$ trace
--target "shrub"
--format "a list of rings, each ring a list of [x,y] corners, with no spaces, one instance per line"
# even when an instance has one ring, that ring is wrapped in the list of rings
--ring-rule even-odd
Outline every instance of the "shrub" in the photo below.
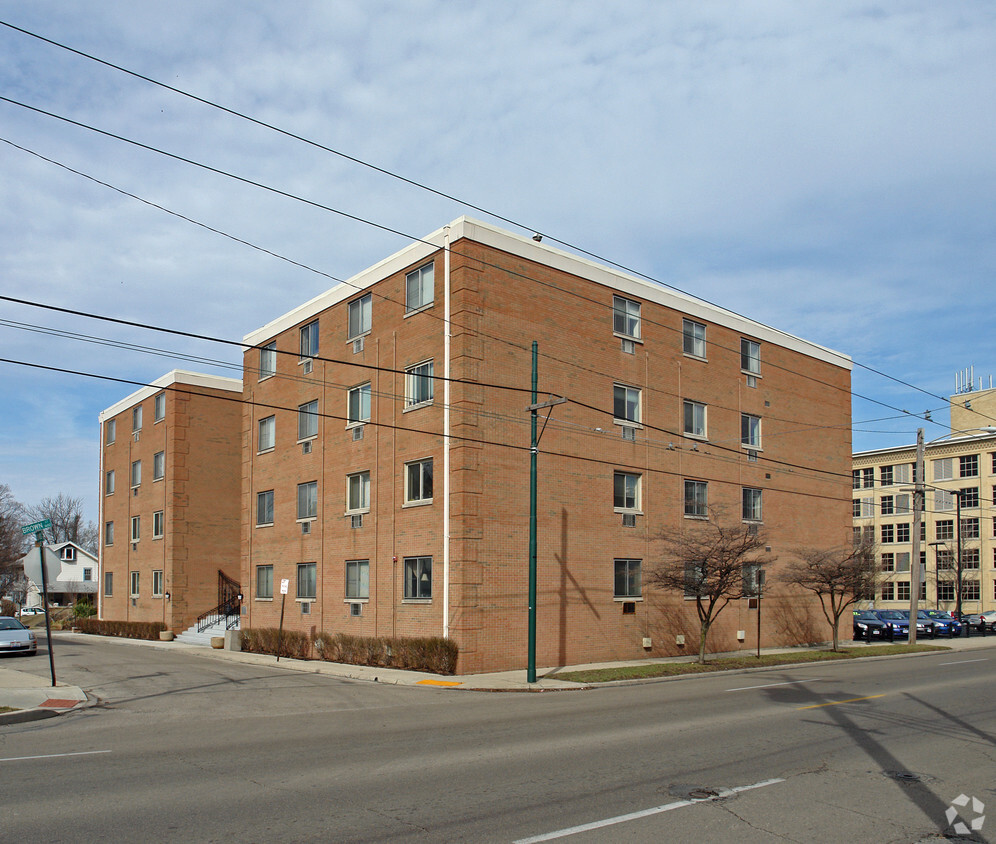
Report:
[[[455,672],[459,647],[452,640],[438,637],[414,638],[387,638],[363,637],[340,633],[335,634],[321,633],[316,636],[314,645],[319,658],[326,661],[350,664],[397,668],[451,675]]]
[[[17,613],[15,604],[9,600],[5,599],[0,602],[0,616],[16,616]]]
[[[282,657],[300,659],[311,659],[313,651],[311,641],[307,634],[297,631],[284,630],[281,634],[277,628],[246,628],[241,631],[241,650],[245,652],[278,655]],[[279,637],[279,654],[277,653],[278,639]]]
[[[97,614],[96,608],[87,600],[80,600],[82,601],[77,601],[73,607],[73,617],[78,619],[81,618],[91,618]]]
[[[150,640],[158,640],[159,632],[168,629],[163,622],[135,622],[102,620],[94,618],[78,618],[71,624],[85,633],[109,636]]]

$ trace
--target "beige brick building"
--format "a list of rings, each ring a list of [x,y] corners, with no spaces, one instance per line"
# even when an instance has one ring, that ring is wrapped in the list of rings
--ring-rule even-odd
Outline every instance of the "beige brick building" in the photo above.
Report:
[[[996,389],[960,393],[950,399],[951,433],[927,442],[925,449],[925,497],[920,550],[922,607],[956,610],[958,594],[957,573],[958,546],[960,538],[962,563],[962,608],[967,614],[996,607],[996,434],[989,426],[996,418]],[[898,447],[859,452],[853,455],[853,531],[875,539],[880,572],[874,605],[886,608],[908,608],[910,603],[913,519],[913,469],[916,457],[915,443]]]
[[[101,434],[100,565],[99,616],[107,620],[162,621],[175,632],[192,625],[198,615],[217,604],[219,570],[238,581],[240,574],[239,527],[242,406],[240,380],[174,370],[99,414]]]
[[[785,561],[798,546],[840,545],[849,542],[850,362],[847,357],[680,293],[479,222],[462,218],[246,336],[240,517],[244,626],[277,626],[281,608],[280,583],[288,581],[285,628],[382,636],[450,636],[460,647],[460,672],[476,672],[526,666],[531,342],[539,342],[539,397],[562,396],[543,431],[539,454],[537,665],[547,666],[675,653],[678,635],[695,633],[694,608],[679,596],[654,594],[644,581],[657,556],[657,538],[721,508],[730,518],[764,526],[774,553]],[[761,635],[763,644],[827,639],[804,597],[779,588],[770,574]],[[744,600],[726,610],[711,637],[713,651],[755,646],[756,611]]]

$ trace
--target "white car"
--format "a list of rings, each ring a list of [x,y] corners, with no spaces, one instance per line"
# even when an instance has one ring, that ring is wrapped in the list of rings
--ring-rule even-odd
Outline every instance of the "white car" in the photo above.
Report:
[[[20,609],[19,617],[29,617],[37,615],[45,615],[45,610],[41,607],[28,607]]]
[[[35,635],[16,619],[11,617],[0,617],[0,653],[24,653],[28,655],[33,655],[37,653],[37,643]]]

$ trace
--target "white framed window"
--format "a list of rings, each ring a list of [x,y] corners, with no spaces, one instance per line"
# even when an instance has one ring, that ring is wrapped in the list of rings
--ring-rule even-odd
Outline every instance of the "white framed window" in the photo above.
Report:
[[[753,522],[762,522],[762,489],[744,487],[742,490],[742,517],[744,521]]]
[[[134,543],[140,541],[141,525],[141,516],[132,516],[130,520],[130,541]]]
[[[346,513],[360,513],[369,511],[370,503],[370,473],[366,471],[347,475],[346,482]]]
[[[141,483],[141,460],[132,461],[131,468],[131,487],[138,487]]]
[[[638,426],[641,422],[641,413],[642,393],[640,389],[620,384],[615,384],[613,392],[614,410],[614,418],[617,423],[631,423]]]
[[[351,340],[372,331],[372,294],[367,294],[349,303],[348,310],[348,339]]]
[[[108,445],[113,444],[116,440],[116,419],[110,419],[105,424],[105,444]]]
[[[164,570],[152,570],[152,597],[163,598],[164,590]]]
[[[109,546],[114,544],[114,521],[109,521],[105,523],[104,530],[104,545]]]
[[[684,515],[694,517],[703,518],[708,516],[708,482],[692,480],[684,480]]]
[[[346,600],[357,599],[369,599],[369,560],[347,560],[345,564],[345,596]]]
[[[133,408],[132,415],[133,431],[140,431],[143,423],[142,421],[143,417],[142,406],[140,405]]]
[[[104,574],[104,593],[105,597],[113,597],[113,572],[105,571]]]
[[[683,319],[683,350],[684,354],[695,357],[704,359],[706,356],[706,326],[702,324],[689,319]]]
[[[317,518],[317,481],[313,481],[300,484],[298,484],[297,491],[297,520],[303,520]]]
[[[153,463],[153,480],[156,481],[164,479],[165,457],[164,452],[161,451],[154,454]]]
[[[273,341],[260,348],[258,380],[264,380],[273,376],[276,372],[277,358],[276,341]]]
[[[619,471],[615,471],[614,476],[614,486],[613,495],[615,512],[641,512],[642,506],[641,494],[642,474]]]
[[[933,480],[937,481],[944,480],[949,480],[953,479],[953,461],[951,457],[932,460],[933,474]]]
[[[754,450],[761,450],[761,418],[750,414],[741,414],[741,440],[742,446]]]
[[[314,438],[318,435],[318,400],[314,400],[299,406],[298,426],[298,442]]]
[[[434,264],[430,262],[424,266],[410,272],[406,276],[406,313],[410,313],[433,304],[434,292]]]
[[[316,562],[298,564],[297,569],[297,593],[296,597],[300,599],[315,599],[317,594]]]
[[[683,433],[691,437],[704,438],[707,436],[707,408],[705,404],[690,400],[684,400],[683,405]]]
[[[157,423],[165,419],[166,399],[166,393],[158,393],[154,399],[154,422]]]
[[[641,337],[641,303],[618,296],[613,296],[613,333],[638,341]]]
[[[160,539],[164,537],[164,511],[160,510],[153,513],[153,539]]]
[[[424,504],[432,502],[433,494],[433,458],[421,459],[423,460],[413,461],[405,464],[405,504]]]
[[[266,526],[274,524],[274,490],[257,492],[257,507],[256,526]]]
[[[110,495],[114,494],[115,488],[115,470],[108,470],[105,474],[105,495]]]
[[[92,568],[88,568],[84,567],[83,570],[83,582],[91,582],[93,579],[93,573]]]
[[[741,338],[741,368],[743,372],[756,376],[760,375],[760,343],[745,338]]]
[[[139,591],[140,585],[140,571],[130,571],[130,597],[138,597],[140,593]]]
[[[271,451],[275,448],[275,414],[258,420],[258,452],[261,453]]]
[[[405,410],[411,409],[429,404],[433,401],[434,395],[433,361],[429,360],[407,367],[405,371]]]
[[[423,556],[421,557],[404,557],[404,599],[419,600],[432,599],[432,556]]]
[[[256,598],[269,599],[273,598],[273,564],[265,564],[256,566]]]
[[[630,600],[641,599],[642,595],[642,559],[614,559],[614,598]]]
[[[371,383],[366,383],[349,389],[347,404],[347,425],[354,425],[368,422],[371,417]]]
[[[300,357],[302,360],[316,358],[319,353],[319,323],[317,319],[300,328]]]

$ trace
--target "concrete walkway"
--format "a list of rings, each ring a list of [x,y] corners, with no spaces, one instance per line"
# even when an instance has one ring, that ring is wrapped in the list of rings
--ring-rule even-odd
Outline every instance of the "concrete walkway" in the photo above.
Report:
[[[694,662],[695,656],[658,658],[624,662],[586,664],[561,668],[537,669],[537,682],[528,684],[525,669],[484,674],[445,676],[405,670],[282,658],[278,662],[274,656],[215,649],[178,643],[112,638],[107,641],[129,646],[179,651],[203,658],[260,665],[291,671],[391,684],[475,691],[508,692],[534,692],[582,690],[591,686],[558,679],[559,672],[675,662]],[[11,707],[18,711],[0,714],[0,725],[20,722],[53,716],[85,704],[88,696],[78,686],[58,684],[54,689],[49,678],[16,670],[17,660],[9,657],[0,664],[0,708]],[[959,651],[996,646],[996,635],[917,640],[919,644],[931,644]],[[52,633],[58,639],[85,641],[98,637],[63,632]],[[867,644],[848,640],[840,643],[849,650],[860,651]],[[762,654],[800,652],[798,648],[762,649]],[[750,656],[754,651],[742,651],[730,654],[710,654],[710,659],[725,656]],[[739,671],[766,670],[762,668]]]

